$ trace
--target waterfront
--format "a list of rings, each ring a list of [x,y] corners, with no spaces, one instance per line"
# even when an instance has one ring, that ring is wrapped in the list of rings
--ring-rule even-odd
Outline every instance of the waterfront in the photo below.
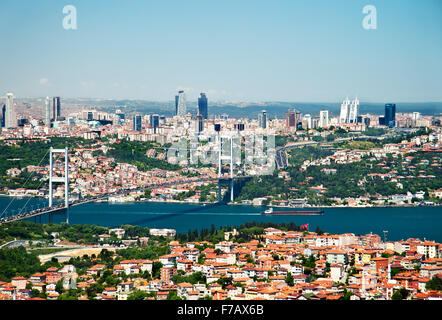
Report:
[[[398,240],[410,238],[424,238],[440,242],[442,241],[442,207],[393,207],[371,208],[326,208],[324,216],[272,216],[260,215],[266,207],[220,205],[208,205],[173,203],[158,203],[152,202],[114,203],[101,202],[82,205],[70,209],[70,223],[75,224],[94,224],[111,227],[126,224],[145,226],[153,228],[172,228],[180,232],[186,232],[190,229],[210,228],[211,224],[217,226],[238,225],[248,222],[272,222],[279,223],[292,221],[298,225],[309,223],[309,229],[314,231],[317,225],[325,232],[334,233],[353,233],[357,235],[373,232],[382,236],[384,229],[388,231],[387,240]],[[14,199],[11,209],[16,210],[30,199]],[[32,198],[27,205],[43,205],[47,200],[39,198]],[[11,198],[7,197],[0,197],[0,208],[1,212],[7,206]],[[58,214],[53,217],[54,222],[64,222],[64,214]],[[41,222],[48,222],[48,216],[43,216]]]

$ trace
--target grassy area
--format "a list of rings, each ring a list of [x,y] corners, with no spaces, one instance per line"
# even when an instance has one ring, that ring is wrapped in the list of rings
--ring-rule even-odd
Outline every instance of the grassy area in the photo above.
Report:
[[[358,150],[368,150],[374,148],[381,147],[381,145],[373,142],[367,141],[348,141],[348,142],[340,144],[338,144],[338,146],[345,149]]]

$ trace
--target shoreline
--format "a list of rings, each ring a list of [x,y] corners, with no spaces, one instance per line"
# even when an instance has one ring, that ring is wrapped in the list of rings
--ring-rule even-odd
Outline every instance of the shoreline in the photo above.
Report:
[[[267,208],[272,207],[276,208],[299,209],[305,209],[312,208],[323,209],[325,208],[329,209],[336,208],[344,209],[346,208],[350,209],[383,208],[409,208],[432,207],[437,207],[441,206],[440,204],[428,205],[388,205],[366,206],[310,206],[296,207],[273,205],[274,206],[266,205],[259,205],[236,203],[229,203],[223,203],[224,205],[237,206],[248,206],[260,208],[266,207]],[[169,204],[167,203],[182,204],[190,204],[203,206],[208,205],[213,205],[219,202],[191,202],[175,200],[160,201],[158,200],[142,200],[126,201],[116,202],[104,200],[100,201],[95,201],[98,203],[121,204],[138,203],[148,202],[157,203],[162,203]]]
[[[238,203],[232,203],[228,202],[222,204],[226,205],[235,206],[248,206],[266,208],[274,207],[275,208],[300,209],[306,209],[310,208],[319,209],[331,209],[336,208],[344,209],[346,208],[351,209],[382,208],[409,208],[432,207],[437,207],[442,206],[441,204],[425,205],[384,205],[362,206],[345,206],[341,205],[331,206],[317,206],[313,205],[307,206],[297,206],[295,207],[291,206],[269,205],[258,205]],[[145,200],[139,200],[135,199],[130,201],[120,201],[98,200],[93,202],[99,203],[120,204],[140,203],[144,202],[163,203],[188,204],[201,205],[199,206],[212,205],[219,203],[217,202],[192,202],[176,200],[168,200],[164,201],[147,199]],[[23,196],[16,196],[10,195],[0,194],[0,197],[6,197],[19,199],[30,198],[28,197],[35,198],[46,199],[46,197],[33,196],[29,195]]]

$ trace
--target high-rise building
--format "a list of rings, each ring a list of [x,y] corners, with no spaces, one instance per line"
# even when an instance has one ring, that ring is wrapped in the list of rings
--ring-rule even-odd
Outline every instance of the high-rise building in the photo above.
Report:
[[[116,116],[120,119],[118,120],[123,121],[125,118],[125,114],[119,109],[117,110],[116,111]]]
[[[7,105],[3,104],[1,110],[1,115],[0,124],[1,128],[4,128],[5,126],[5,122],[6,110],[6,106]]]
[[[183,90],[180,90],[177,96],[175,96],[176,114],[177,115],[184,118],[187,112],[186,107],[185,94]]]
[[[175,98],[175,115],[178,115],[178,109],[179,95],[176,95]]]
[[[370,125],[370,118],[368,117],[364,117],[363,120],[364,125],[367,127],[371,126]]]
[[[60,97],[53,97],[53,119],[54,121],[58,121],[61,115],[61,108],[60,101]]]
[[[311,129],[312,127],[312,118],[310,114],[306,114],[305,116],[304,114],[304,120],[306,123],[306,129]]]
[[[339,121],[339,123],[357,123],[357,119],[359,111],[359,101],[356,97],[355,99],[351,101],[347,98],[346,98],[341,105]]]
[[[153,127],[153,114],[149,114],[148,117],[149,126],[152,127]]]
[[[195,131],[198,133],[202,132],[204,128],[204,120],[202,115],[198,114],[196,117]]]
[[[319,122],[319,127],[323,128],[324,127],[328,127],[329,125],[329,119],[328,114],[329,114],[328,110],[322,110],[320,111]]]
[[[245,127],[244,123],[235,123],[234,125],[234,129],[238,131],[244,131]]]
[[[348,121],[349,108],[350,104],[350,100],[347,98],[346,98],[341,105],[339,121],[339,123],[347,123]]]
[[[157,128],[159,127],[159,123],[160,117],[158,114],[154,114],[153,116],[152,114],[151,121],[151,127],[153,127],[154,131],[154,133],[157,133]]]
[[[49,97],[46,97],[45,102],[45,117],[44,124],[49,126],[51,122],[51,116],[50,99]]]
[[[65,120],[67,120],[67,124],[70,126],[74,126],[75,124],[75,118],[71,117],[69,117]]]
[[[415,121],[419,119],[421,115],[419,112],[413,112],[412,115],[412,119]]]
[[[199,98],[198,99],[198,114],[202,116],[204,119],[208,119],[208,101],[206,96],[205,93],[201,93]]]
[[[396,104],[385,104],[385,115],[384,117],[385,121],[385,125],[390,127],[394,127],[395,125],[395,124]]]
[[[266,110],[261,110],[263,111],[259,114],[258,115],[258,123],[261,128],[266,128],[267,126],[267,114]]]
[[[357,98],[356,98],[351,102],[349,110],[349,115],[348,122],[351,123],[355,123],[357,122],[357,118],[359,111],[359,102]]]
[[[5,128],[13,128],[17,127],[17,121],[14,102],[14,97],[13,93],[8,93],[7,92],[6,97],[5,124]]]
[[[289,109],[286,115],[286,126],[290,128],[291,127],[296,127],[298,121],[297,116],[300,113],[295,110],[297,109],[291,108],[293,109]]]
[[[133,130],[137,131],[141,131],[142,129],[142,119],[141,115],[137,115],[133,116]]]
[[[386,125],[385,121],[385,117],[381,116],[379,118],[379,125]]]
[[[359,124],[363,124],[368,127],[370,123],[370,119],[367,115],[363,116],[362,115],[357,117],[357,123]]]

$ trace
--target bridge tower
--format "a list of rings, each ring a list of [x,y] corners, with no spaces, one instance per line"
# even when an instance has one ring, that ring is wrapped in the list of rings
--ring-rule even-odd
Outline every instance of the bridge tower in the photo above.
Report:
[[[62,149],[55,149],[51,147],[50,150],[50,155],[49,162],[50,160],[49,177],[49,207],[52,207],[53,203],[53,182],[60,182],[65,184],[65,199],[66,219],[66,223],[69,223],[69,176],[68,171],[69,165],[68,152],[68,148]],[[62,154],[64,153],[65,157],[65,172],[64,177],[53,177],[53,154]]]
[[[234,158],[233,149],[233,137],[226,137],[218,136],[219,142],[219,149],[218,164],[219,166],[218,171],[219,183],[218,181],[219,186],[218,199],[220,203],[221,201],[221,181],[222,175],[221,171],[222,167],[222,160],[226,160],[230,161],[230,195],[230,199],[233,203],[234,197],[234,175],[233,171],[234,167],[233,156]],[[223,155],[223,142],[225,141],[229,141],[230,139],[230,151],[228,155]]]

